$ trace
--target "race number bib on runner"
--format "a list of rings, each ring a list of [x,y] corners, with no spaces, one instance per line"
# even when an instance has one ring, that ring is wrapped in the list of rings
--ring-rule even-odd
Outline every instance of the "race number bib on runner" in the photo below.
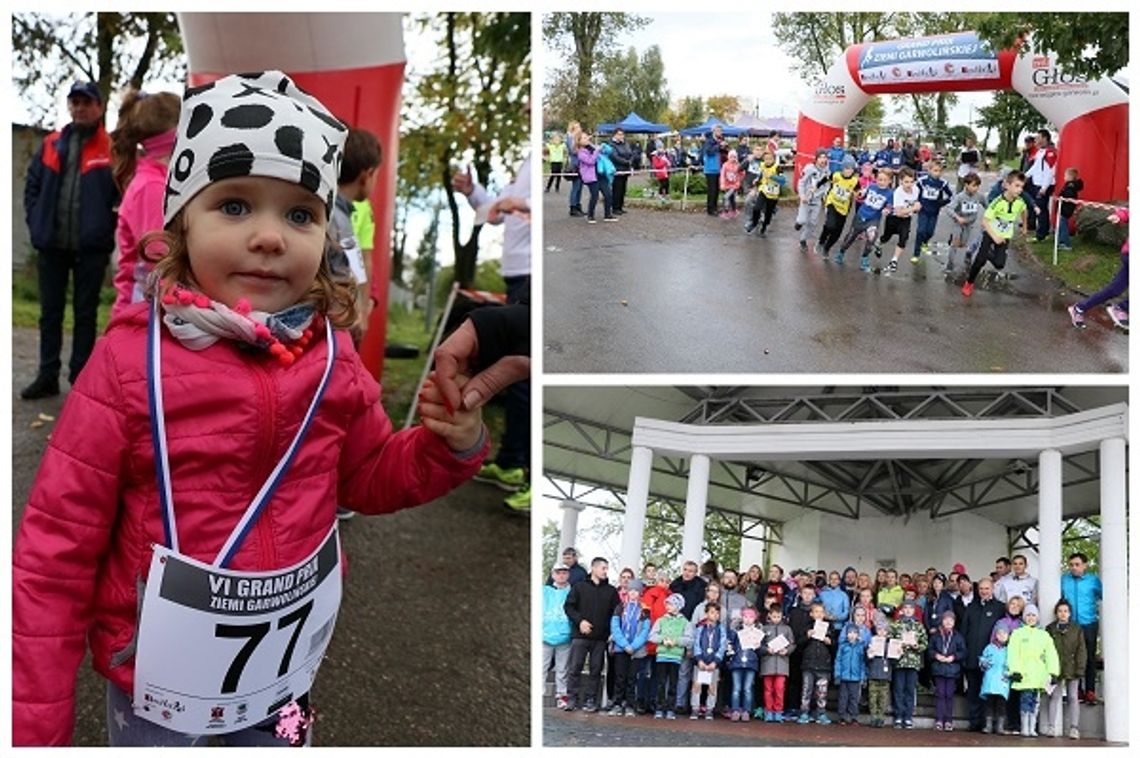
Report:
[[[1012,220],[1000,219],[995,219],[994,224],[999,234],[1007,237],[1011,237],[1014,231],[1014,223]]]
[[[836,199],[842,201],[847,199],[850,195],[850,191],[843,187],[839,186],[834,186],[832,190]]]
[[[140,618],[133,707],[138,716],[173,730],[187,734],[228,733],[260,723],[309,690],[332,634],[341,595],[340,550],[335,525],[319,548],[305,560],[287,569],[261,573],[238,572],[219,568],[182,556],[158,545],[154,550]]]

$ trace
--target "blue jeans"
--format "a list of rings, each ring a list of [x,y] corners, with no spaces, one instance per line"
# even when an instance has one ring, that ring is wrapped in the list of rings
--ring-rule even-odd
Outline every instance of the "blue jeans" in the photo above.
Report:
[[[276,716],[242,730],[222,735],[214,734],[183,734],[141,718],[135,715],[132,706],[132,698],[115,685],[107,682],[106,715],[109,747],[185,747],[206,746],[208,741],[219,741],[226,747],[290,747],[289,739],[276,736]],[[306,733],[305,745],[312,744],[312,727]]]
[[[918,670],[906,668],[896,668],[893,674],[892,701],[894,712],[894,720],[906,722],[913,721]]]
[[[753,707],[753,685],[756,671],[750,669],[731,669],[732,679],[732,690],[730,702],[730,709],[734,710],[742,710],[750,714]]]
[[[1071,238],[1069,230],[1069,218],[1062,217],[1059,224],[1058,231],[1058,243],[1063,246],[1071,246]]]
[[[920,212],[917,217],[917,224],[915,241],[914,254],[918,255],[923,245],[927,243],[934,235],[938,219],[937,213],[929,214]]]
[[[577,172],[577,165],[571,167],[571,171],[575,172],[571,184],[571,190],[569,196],[569,207],[571,210],[576,209],[581,210],[581,197],[583,184]]]
[[[1037,705],[1039,694],[1039,690],[1020,690],[1020,702],[1019,709],[1021,713],[1033,713]],[[1011,696],[1016,692],[1017,691],[1011,691]]]

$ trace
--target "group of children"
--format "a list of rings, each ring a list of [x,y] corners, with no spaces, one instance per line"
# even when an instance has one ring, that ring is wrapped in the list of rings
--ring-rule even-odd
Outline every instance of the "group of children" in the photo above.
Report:
[[[862,690],[866,685],[870,727],[885,727],[889,697],[895,728],[912,729],[919,673],[929,661],[935,700],[934,730],[954,730],[954,696],[967,654],[966,641],[957,629],[955,612],[948,608],[923,624],[914,597],[905,598],[892,620],[880,610],[857,606],[846,623],[830,618],[822,600],[811,599],[806,621],[786,623],[782,602],[769,603],[763,624],[758,609],[748,604],[727,623],[717,602],[701,603],[690,622],[682,613],[686,597],[675,592],[664,598],[664,614],[652,622],[636,581],[614,613],[611,621],[615,684],[611,715],[635,715],[635,659],[647,657],[650,645],[656,647],[652,670],[657,692],[649,694],[655,719],[675,719],[679,671],[687,656],[692,659],[690,719],[713,719],[721,670],[732,685],[725,715],[734,723],[763,718],[764,722],[833,723],[826,711],[829,686],[838,688],[837,721],[844,725],[858,725]],[[1070,605],[1062,599],[1055,608],[1056,621],[1040,629],[1038,607],[1028,604],[1014,629],[1005,620],[998,622],[979,662],[985,674],[981,692],[988,702],[985,732],[1000,734],[1004,729],[1006,700],[1019,697],[1022,736],[1035,736],[1040,699],[1047,698],[1046,734],[1061,736],[1062,693],[1068,693],[1070,737],[1079,737],[1076,687],[1088,656],[1080,626],[1072,622]],[[790,655],[797,651],[802,682],[798,717],[786,718],[784,696],[791,667]],[[754,704],[754,689],[763,700]]]

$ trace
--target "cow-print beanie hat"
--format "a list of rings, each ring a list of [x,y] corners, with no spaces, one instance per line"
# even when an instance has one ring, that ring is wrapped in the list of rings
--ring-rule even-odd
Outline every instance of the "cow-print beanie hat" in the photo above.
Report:
[[[164,203],[164,222],[167,227],[176,215],[207,184],[231,177],[262,176],[294,182],[315,193],[325,204],[327,214],[331,215],[348,129],[315,98],[300,89],[289,76],[279,71],[233,75],[185,91],[175,145],[169,168]]]

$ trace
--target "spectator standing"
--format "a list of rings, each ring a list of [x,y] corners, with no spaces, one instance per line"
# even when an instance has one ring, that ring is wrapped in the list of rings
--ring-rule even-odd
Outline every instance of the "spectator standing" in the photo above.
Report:
[[[614,165],[616,172],[612,181],[612,213],[618,216],[625,214],[624,203],[628,181],[634,166],[635,152],[625,140],[625,134],[623,128],[616,129],[610,142],[611,151],[609,156]]]
[[[571,188],[569,196],[569,216],[574,217],[580,217],[585,215],[581,207],[581,197],[583,182],[581,177],[578,156],[581,128],[579,122],[573,121],[568,124],[565,140],[568,170],[571,175]]]
[[[720,155],[721,147],[724,143],[722,126],[718,125],[706,136],[702,150],[703,170],[706,181],[707,195],[706,214],[712,216],[717,215],[721,161]]]
[[[1037,579],[1027,573],[1027,559],[1021,554],[1013,556],[1011,573],[1002,578],[995,586],[995,597],[1004,602],[1015,596],[1020,596],[1028,604],[1035,603],[1037,598]]]
[[[589,575],[587,571],[578,563],[578,553],[576,548],[568,546],[562,551],[562,563],[568,567],[569,572],[568,581],[571,586],[586,579]],[[553,584],[553,577],[549,577],[546,582],[547,586]]]
[[[543,586],[543,619],[542,623],[543,645],[543,682],[553,667],[555,674],[555,692],[556,704],[559,709],[565,709],[568,703],[567,690],[567,665],[571,644],[571,625],[563,607],[570,591],[569,576],[569,567],[564,564],[555,564],[551,572],[551,584]]]
[[[87,361],[94,346],[100,289],[115,241],[116,211],[119,199],[111,169],[111,141],[103,125],[104,104],[102,95],[94,82],[76,81],[66,96],[71,123],[45,137],[28,167],[24,191],[24,203],[31,241],[36,250],[40,307],[40,330],[39,365],[36,379],[21,391],[21,399],[30,400],[58,395],[61,365],[62,331],[69,279],[74,278],[73,310],[74,327],[68,379],[73,385]]]
[[[1081,628],[1087,653],[1081,688],[1081,698],[1089,704],[1096,704],[1096,661],[1097,639],[1099,628],[1099,604],[1103,597],[1102,583],[1097,575],[1088,571],[1088,559],[1084,553],[1076,552],[1069,556],[1068,561],[1069,571],[1061,576],[1061,587],[1062,597],[1071,605],[1073,621]]]
[[[608,562],[603,558],[597,557],[592,560],[590,578],[572,586],[564,606],[565,612],[571,623],[572,637],[568,665],[567,691],[568,699],[566,710],[571,711],[580,704],[587,713],[597,712],[600,677],[610,631],[610,619],[619,603],[617,591],[607,580]],[[588,661],[589,674],[583,678],[583,665]]]
[[[1048,706],[1046,710],[1045,727],[1046,734],[1053,737],[1060,737],[1064,734],[1062,716],[1062,696],[1068,703],[1069,738],[1079,739],[1079,682],[1084,674],[1088,655],[1082,630],[1072,619],[1072,607],[1063,597],[1055,606],[1055,620],[1045,628],[1052,639],[1059,661],[1060,672],[1052,682],[1054,687],[1051,693],[1046,687]]]
[[[1038,146],[1026,175],[1033,185],[1032,193],[1036,201],[1036,239],[1041,242],[1050,232],[1050,205],[1055,187],[1058,152],[1052,141],[1050,131],[1043,129],[1038,132]]]
[[[547,146],[547,154],[550,164],[550,174],[544,191],[548,193],[553,185],[556,194],[560,192],[560,187],[562,179],[561,175],[563,170],[567,151],[567,146],[560,135],[554,132]]]

